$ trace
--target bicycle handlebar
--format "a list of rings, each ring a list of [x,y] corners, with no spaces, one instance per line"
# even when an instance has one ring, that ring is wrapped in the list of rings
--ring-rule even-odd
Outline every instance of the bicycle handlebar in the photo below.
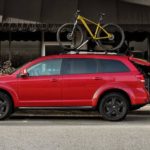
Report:
[[[75,18],[80,14],[80,10],[77,10],[75,13]]]
[[[80,15],[80,10],[77,10],[75,14],[77,16],[79,13]]]
[[[103,16],[107,15],[106,14],[101,12],[100,14],[99,21],[100,23],[103,19]]]
[[[80,13],[80,10],[77,10],[76,13]]]
[[[100,12],[99,16],[100,14],[100,21],[103,20],[103,16],[105,16],[107,14]],[[75,13],[75,17],[77,17],[80,13],[81,12],[78,8],[77,11]]]
[[[107,14],[100,12],[100,16],[105,16]]]

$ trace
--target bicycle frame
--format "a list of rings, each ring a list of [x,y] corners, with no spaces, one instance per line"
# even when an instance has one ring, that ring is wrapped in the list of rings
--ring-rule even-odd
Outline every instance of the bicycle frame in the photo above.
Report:
[[[81,22],[84,26],[92,38],[95,40],[107,39],[112,37],[112,34],[108,33],[101,25],[99,21],[99,23],[96,23],[82,16],[78,15],[76,20],[79,21],[77,20],[81,21]],[[94,33],[93,34],[88,24],[86,23],[88,22],[95,25],[96,27],[96,29]],[[98,32],[102,30],[106,35],[107,36],[99,37],[98,36]]]

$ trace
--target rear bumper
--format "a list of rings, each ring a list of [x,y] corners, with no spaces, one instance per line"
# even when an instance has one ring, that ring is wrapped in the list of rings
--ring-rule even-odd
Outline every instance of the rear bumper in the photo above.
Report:
[[[143,88],[139,88],[135,90],[134,93],[134,99],[132,99],[132,105],[144,105],[150,103],[150,95],[148,91],[146,90],[148,89]]]

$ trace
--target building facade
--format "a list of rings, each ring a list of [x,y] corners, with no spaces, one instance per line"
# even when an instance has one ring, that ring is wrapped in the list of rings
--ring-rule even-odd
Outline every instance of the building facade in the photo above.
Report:
[[[134,51],[135,56],[148,60],[150,60],[150,2],[147,0],[142,0],[137,2],[136,0],[95,0],[91,1],[83,0],[43,0],[0,0],[0,15],[1,13],[0,22],[0,57],[2,62],[8,59],[12,60],[14,66],[17,67],[37,57],[42,56],[58,53],[62,51],[56,40],[56,34],[57,30],[61,24],[68,22],[72,22],[74,17],[75,10],[80,9],[82,15],[93,20],[97,22],[99,17],[99,13],[102,12],[107,13],[104,19],[104,23],[113,22],[119,24],[123,28],[125,33],[126,39],[125,38],[126,47],[122,47],[121,49],[127,48]],[[83,48],[91,48],[93,43],[90,43]]]

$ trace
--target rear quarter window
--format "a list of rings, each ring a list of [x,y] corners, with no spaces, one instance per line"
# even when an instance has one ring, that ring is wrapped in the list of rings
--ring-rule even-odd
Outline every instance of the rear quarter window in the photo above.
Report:
[[[117,60],[102,59],[98,60],[98,72],[109,73],[115,73],[126,72],[130,72],[129,68],[123,63],[121,61]]]

